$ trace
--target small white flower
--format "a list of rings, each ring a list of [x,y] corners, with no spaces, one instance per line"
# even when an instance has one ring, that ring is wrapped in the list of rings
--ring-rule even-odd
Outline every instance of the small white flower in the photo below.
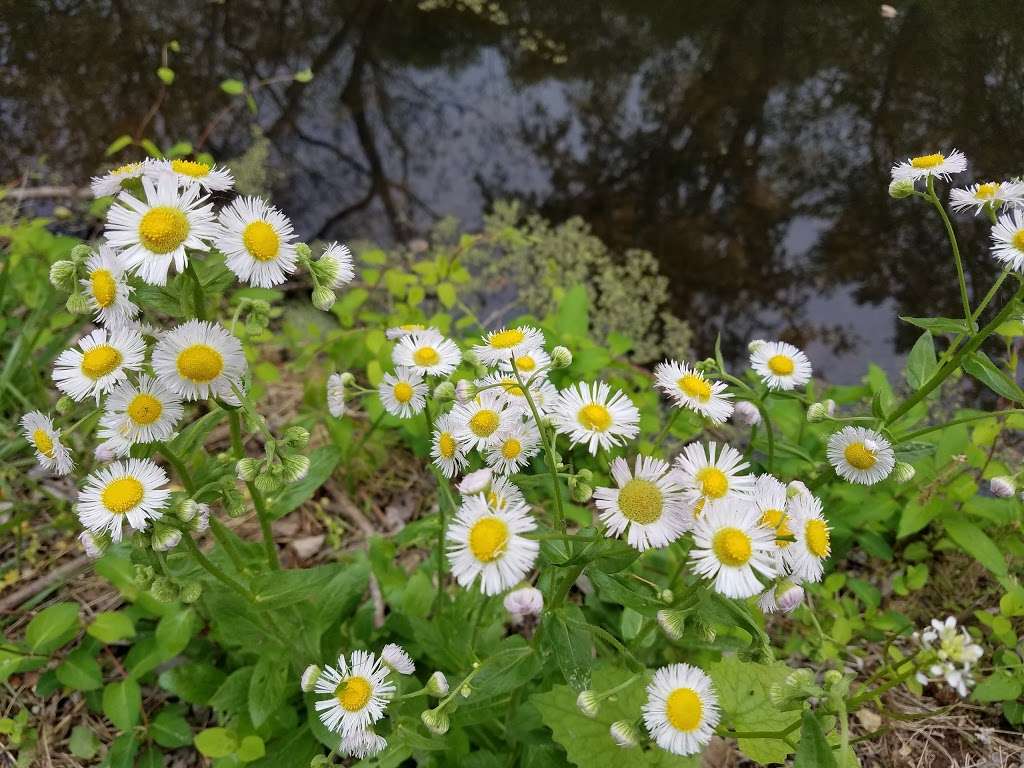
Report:
[[[513,364],[511,357],[502,358],[498,364],[498,370],[506,372],[517,371],[525,381],[534,375],[548,370],[551,366],[551,357],[540,346],[516,357]]]
[[[1013,206],[1019,206],[1024,204],[1024,184],[1009,182],[986,182],[974,184],[966,188],[953,188],[950,192],[950,206],[957,211],[962,211],[974,208],[975,215],[979,214],[988,206],[997,209],[1000,205],[1007,204]]]
[[[240,197],[220,210],[218,218],[219,227],[214,244],[224,254],[226,266],[242,281],[254,286],[268,288],[285,282],[296,266],[297,255],[294,241],[296,237],[291,221],[278,209],[258,197]]]
[[[493,508],[500,511],[514,505],[526,505],[525,499],[520,489],[506,476],[494,476],[486,493],[488,504]]]
[[[684,756],[698,753],[708,744],[720,719],[717,698],[713,683],[708,675],[698,668],[687,664],[673,664],[657,670],[647,689],[648,698],[643,707],[643,718],[648,731],[659,747],[675,754]]]
[[[383,717],[388,703],[395,691],[395,685],[387,680],[389,669],[372,653],[364,651],[353,651],[349,662],[344,655],[339,656],[337,669],[328,665],[324,667],[314,686],[316,694],[326,694],[329,698],[317,700],[314,705],[324,726],[329,730],[350,737],[365,730]]]
[[[95,536],[91,531],[84,531],[79,535],[78,540],[84,551],[87,556],[92,559],[96,559],[102,556],[106,549],[109,538],[105,536]]]
[[[995,476],[990,481],[990,489],[993,495],[1000,498],[1011,498],[1016,492],[1016,487],[1013,479],[1005,476]]]
[[[163,469],[148,459],[129,459],[125,461],[118,461],[97,470],[86,478],[84,486],[79,495],[74,509],[82,524],[94,535],[108,533],[114,542],[121,541],[123,533],[122,529],[124,520],[136,531],[146,530],[149,521],[159,519],[171,492],[163,487],[168,483],[168,478]]]
[[[992,255],[1007,268],[1019,271],[1024,267],[1024,211],[1018,209],[1009,212],[999,217],[991,231],[992,247]]]
[[[384,738],[367,728],[341,737],[339,753],[361,759],[376,756],[384,751],[387,747],[387,742]]]
[[[152,160],[148,159],[143,161],[124,164],[101,176],[93,177],[90,183],[92,193],[95,198],[110,196],[118,193],[125,181],[142,177]]]
[[[395,341],[415,333],[430,331],[438,333],[437,329],[426,326],[427,325],[412,323],[414,324],[406,324],[399,326],[388,328],[385,334],[387,339]]]
[[[93,311],[97,322],[107,326],[122,324],[139,314],[139,308],[130,299],[133,289],[125,277],[125,267],[119,256],[106,243],[100,243],[98,250],[86,262],[86,278],[80,281],[88,300],[89,306]]]
[[[677,406],[687,408],[718,424],[724,423],[733,413],[732,395],[726,392],[727,386],[724,382],[707,380],[704,374],[686,364],[671,360],[667,360],[657,365],[654,372],[656,386],[673,399]]]
[[[893,166],[891,174],[893,180],[915,180],[932,176],[946,180],[953,174],[960,173],[967,169],[967,161],[965,155],[954,148],[948,155],[937,153],[913,157],[904,162],[898,163]]]
[[[486,467],[470,473],[463,478],[458,485],[459,492],[464,496],[474,496],[488,491],[491,486],[494,474],[492,468]]]
[[[510,363],[513,359],[532,354],[543,348],[544,342],[543,333],[538,329],[526,326],[521,326],[516,328],[507,328],[487,333],[483,338],[483,343],[473,347],[473,353],[482,364],[490,366],[497,366],[503,362]]]
[[[691,570],[700,577],[714,579],[713,588],[719,593],[731,598],[747,598],[761,592],[763,588],[754,571],[769,579],[778,573],[773,560],[774,531],[758,524],[759,516],[756,508],[747,503],[732,501],[726,504],[705,509],[697,519],[693,531],[694,543],[690,553]]]
[[[512,409],[493,389],[480,392],[473,400],[465,404],[456,403],[451,412],[456,428],[456,437],[468,451],[474,448],[485,450],[494,443],[503,429],[521,420],[519,411]]]
[[[677,473],[672,471],[668,463],[657,458],[637,456],[633,473],[625,459],[618,457],[612,462],[611,473],[617,488],[599,487],[594,490],[595,505],[601,510],[600,519],[606,527],[606,535],[618,537],[625,532],[629,545],[640,551],[667,546],[688,530],[690,522],[687,518],[686,498]]]
[[[755,426],[761,422],[761,415],[756,405],[748,401],[739,401],[735,404],[734,413],[734,421],[739,424],[746,426]]]
[[[579,383],[560,391],[558,398],[551,408],[551,418],[559,432],[568,436],[572,445],[585,444],[592,455],[596,455],[599,448],[607,450],[622,445],[636,437],[639,431],[639,411],[625,394],[616,391],[613,395],[609,386],[603,382],[590,383]]]
[[[331,290],[335,290],[355,279],[354,261],[351,252],[347,246],[333,241],[324,251],[318,260],[314,264],[323,285]]]
[[[530,459],[540,451],[540,435],[533,423],[518,421],[502,428],[495,436],[494,441],[487,446],[485,456],[486,463],[493,468],[495,472],[502,475],[515,473],[529,465]]]
[[[449,412],[440,416],[435,422],[432,436],[431,455],[434,463],[445,477],[450,479],[463,470],[467,464],[466,452],[463,445],[459,442],[456,436],[457,423]]]
[[[714,441],[705,446],[697,441],[684,447],[682,452],[675,459],[676,466],[682,476],[681,481],[690,498],[703,509],[711,507],[730,499],[749,497],[753,491],[755,479],[752,475],[740,474],[750,466],[738,451],[727,444],[723,444],[720,449]]]
[[[768,388],[774,390],[792,390],[797,387],[805,385],[812,377],[812,367],[805,353],[794,346],[785,342],[766,342],[757,347],[750,355],[751,367],[762,379]]]
[[[408,367],[425,376],[449,376],[458,366],[463,358],[457,345],[434,330],[426,330],[406,335],[399,339],[392,353],[392,359],[395,365]]]
[[[415,673],[415,664],[407,652],[400,646],[394,643],[389,643],[382,648],[381,657],[383,663],[399,674],[406,675]]]
[[[185,412],[181,399],[166,386],[152,377],[141,374],[136,385],[127,380],[121,382],[110,391],[100,423],[97,435],[115,456],[127,456],[132,445],[165,441],[172,437],[176,425]]]
[[[537,528],[535,521],[523,505],[511,505],[500,511],[489,506],[485,495],[466,497],[447,531],[448,553],[453,575],[461,586],[468,588],[480,577],[480,590],[486,595],[498,594],[520,582],[534,565],[539,549],[539,543],[522,535]]]
[[[23,416],[21,420],[22,432],[24,436],[34,448],[36,459],[40,466],[45,470],[51,472],[57,476],[64,476],[70,474],[74,468],[74,462],[68,448],[62,444],[60,431],[55,428],[52,419],[39,411],[31,411]]]
[[[127,377],[127,371],[138,371],[144,361],[145,343],[139,333],[124,328],[116,327],[112,329],[96,329],[79,341],[78,347],[63,351],[56,359],[52,376],[58,388],[76,401],[80,401],[94,394],[98,403],[100,396]]]
[[[506,371],[497,371],[473,383],[474,392],[486,391],[495,393],[507,406],[532,417],[524,388],[520,386],[514,375]],[[558,396],[558,391],[547,379],[538,378],[529,385],[528,391],[540,416],[547,415]],[[525,385],[527,377],[522,377]]]
[[[794,575],[805,581],[816,582],[821,580],[823,573],[823,563],[831,553],[830,530],[827,521],[824,517],[820,500],[812,495],[798,495],[791,500],[788,509],[791,516],[790,525],[795,541],[784,550],[786,561]]]
[[[335,418],[340,418],[344,415],[346,406],[346,396],[344,380],[341,374],[335,373],[328,378],[326,389],[326,397],[328,409],[331,416]]]
[[[885,479],[892,471],[895,465],[895,454],[888,440],[878,432],[860,427],[848,426],[829,437],[827,456],[838,474],[849,481],[866,485],[872,485]]]
[[[630,722],[623,720],[613,721],[609,727],[609,735],[618,747],[626,749],[637,747],[639,743],[639,737],[636,727]]]
[[[410,369],[399,366],[394,373],[385,373],[377,390],[382,404],[388,413],[399,418],[407,419],[421,412],[425,405],[428,388],[421,375]]]
[[[169,176],[174,179],[175,183],[181,186],[197,185],[207,192],[230,190],[234,185],[234,179],[229,169],[222,167],[216,167],[206,163],[196,161],[180,159],[168,160],[152,160],[146,165],[145,175],[155,181],[159,180],[163,176]]]
[[[220,398],[231,404],[238,404],[238,399],[231,388],[241,387],[247,364],[240,341],[219,324],[197,320],[191,320],[163,334],[156,344],[152,356],[152,366],[160,383],[187,401],[209,398]]]
[[[526,586],[512,591],[507,594],[503,601],[504,609],[518,619],[528,616],[538,616],[542,612],[544,604],[543,595],[540,590],[530,586]]]

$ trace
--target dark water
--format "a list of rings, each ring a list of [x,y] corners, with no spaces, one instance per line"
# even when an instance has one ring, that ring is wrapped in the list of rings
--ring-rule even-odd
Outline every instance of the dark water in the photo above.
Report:
[[[0,15],[0,183],[81,184],[104,163],[103,150],[116,135],[136,132],[161,88],[153,73],[168,39],[182,44],[170,62],[178,77],[146,132],[162,146],[197,137],[231,100],[216,85],[228,76],[252,82],[312,67],[313,83],[271,85],[259,91],[256,121],[272,142],[275,198],[305,236],[402,240],[422,232],[437,215],[455,214],[473,226],[493,199],[516,195],[555,221],[579,213],[617,250],[640,246],[654,252],[671,278],[675,311],[694,326],[702,356],[721,329],[727,350],[737,354],[750,336],[781,336],[808,347],[817,369],[836,382],[858,380],[870,358],[893,370],[915,336],[895,315],[958,314],[958,293],[948,247],[934,214],[909,201],[891,201],[886,193],[890,165],[910,155],[958,147],[972,160],[970,178],[1003,178],[1024,168],[1024,29],[1016,2],[925,2],[897,4],[898,17],[883,19],[877,3],[642,0],[499,2],[508,24],[455,7],[425,12],[413,2],[256,2],[38,2],[2,0]],[[243,108],[225,112],[204,145],[219,158],[232,157],[248,147],[253,119]],[[996,272],[986,248],[987,227],[961,218],[970,283],[983,293]]]

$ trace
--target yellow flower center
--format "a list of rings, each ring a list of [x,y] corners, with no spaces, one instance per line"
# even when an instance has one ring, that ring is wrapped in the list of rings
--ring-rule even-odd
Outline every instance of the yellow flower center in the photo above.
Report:
[[[166,206],[159,206],[151,209],[141,217],[138,227],[138,232],[141,244],[148,250],[157,254],[165,254],[173,252],[185,241],[189,234],[190,228],[188,220],[183,212],[177,208]]]
[[[760,525],[776,529],[783,524],[786,516],[784,510],[774,509],[766,509],[763,513],[760,519]]]
[[[36,429],[33,434],[33,442],[38,452],[50,459],[54,458],[55,454],[53,442],[48,433],[42,429]]]
[[[926,169],[936,167],[945,161],[945,157],[939,153],[936,153],[928,155],[913,157],[910,162],[913,168]]]
[[[992,200],[997,194],[999,190],[1000,184],[996,182],[987,182],[979,185],[976,190],[975,195],[978,200]]]
[[[859,442],[855,442],[846,447],[844,453],[847,462],[854,467],[860,470],[867,470],[873,467],[877,461],[873,453],[867,449],[863,443]]]
[[[474,524],[469,535],[469,545],[472,553],[478,561],[486,563],[492,562],[503,555],[509,536],[509,530],[505,522],[496,517],[484,517]]]
[[[105,308],[112,304],[116,297],[116,283],[110,271],[105,269],[95,269],[90,276],[91,291],[97,304],[100,308]]]
[[[425,326],[418,324],[404,324],[399,326],[400,330],[411,332],[425,329]]]
[[[694,506],[692,510],[693,517],[697,520],[702,512],[706,502],[706,499],[702,497],[703,498],[698,499]]]
[[[690,397],[695,398],[703,402],[709,400],[711,395],[711,385],[705,379],[693,374],[686,374],[677,381],[677,385],[681,391]]]
[[[499,416],[495,411],[487,409],[481,409],[472,416],[469,422],[470,429],[477,437],[488,437],[493,434],[499,425]]]
[[[808,549],[814,556],[820,559],[828,556],[830,551],[830,535],[827,527],[823,521],[817,518],[813,518],[805,524],[805,537]]]
[[[414,389],[408,382],[400,381],[395,384],[393,388],[393,395],[397,402],[404,404],[410,402],[414,395]]]
[[[685,732],[691,732],[697,729],[701,722],[703,707],[700,697],[694,690],[687,688],[680,688],[673,691],[666,700],[666,716],[669,722],[675,729]]]
[[[783,355],[775,355],[769,359],[767,364],[772,373],[782,376],[789,375],[793,373],[795,366],[793,361],[790,357]]]
[[[511,329],[498,332],[492,335],[489,340],[489,345],[495,348],[502,349],[510,348],[524,341],[525,335],[521,330],[515,329]]]
[[[499,511],[504,510],[507,505],[507,501],[504,496],[500,496],[493,491],[488,491],[487,498],[488,503],[491,508]]]
[[[113,481],[106,486],[101,495],[101,500],[105,508],[113,514],[123,514],[134,508],[143,499],[144,489],[142,483],[133,477],[123,477]]]
[[[517,438],[509,438],[502,444],[501,452],[503,457],[508,460],[512,460],[518,457],[522,452],[522,444]]]
[[[508,395],[516,397],[524,397],[524,390],[512,379],[502,379],[501,384],[504,390]]]
[[[590,403],[582,408],[578,414],[578,421],[585,429],[602,432],[608,429],[611,425],[612,421],[612,417],[607,408],[600,404],[596,403]]]
[[[243,231],[242,239],[247,250],[253,258],[261,262],[265,262],[277,258],[279,252],[280,240],[276,232],[270,224],[262,220],[258,220],[249,223]]]
[[[518,370],[525,372],[532,372],[536,367],[536,361],[531,355],[524,355],[516,358],[515,363]]]
[[[113,372],[122,362],[122,355],[117,349],[109,345],[103,344],[84,352],[80,366],[82,373],[92,380],[98,379]]]
[[[149,425],[159,418],[163,410],[163,406],[160,400],[147,393],[140,393],[134,397],[128,406],[127,412],[132,421],[137,424],[144,425]]]
[[[349,712],[357,712],[364,708],[372,696],[372,686],[364,677],[354,676],[349,678],[335,689],[335,697],[343,708]]]
[[[777,537],[793,537],[793,531],[788,525],[786,520],[784,519],[779,525],[776,530]],[[775,543],[780,548],[787,548],[792,542],[787,538],[776,538]]]
[[[750,559],[752,552],[752,545],[750,537],[740,529],[732,527],[723,527],[713,536],[712,547],[717,558],[722,564],[732,567],[739,567],[745,565]]]
[[[698,471],[696,477],[701,485],[703,496],[718,500],[728,494],[729,486],[728,478],[722,471],[715,467],[707,467]]]
[[[205,177],[209,173],[211,166],[207,164],[189,160],[174,159],[171,163],[171,167],[174,172],[186,175],[195,178]]]
[[[142,163],[128,163],[116,168],[110,172],[111,174],[117,176],[125,176],[138,170]]]
[[[1024,251],[1024,228],[1017,230],[1013,237],[1012,241],[1013,245],[1016,249]]]
[[[630,480],[620,489],[618,499],[618,506],[623,515],[633,522],[644,525],[653,523],[661,518],[663,509],[663,496],[657,485],[653,481],[637,478]]]
[[[438,443],[440,453],[443,458],[451,458],[455,455],[457,445],[455,440],[451,433],[444,432],[440,435]]]
[[[220,352],[211,346],[204,344],[195,344],[188,347],[179,353],[176,364],[178,372],[182,377],[194,381],[204,383],[211,381],[218,377],[224,368],[224,359]]]
[[[416,349],[413,355],[414,361],[417,365],[427,367],[437,365],[440,360],[440,355],[433,347],[427,346]]]

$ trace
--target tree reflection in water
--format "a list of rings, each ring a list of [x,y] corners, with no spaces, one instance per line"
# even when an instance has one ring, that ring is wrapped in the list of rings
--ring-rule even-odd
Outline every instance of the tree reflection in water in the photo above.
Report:
[[[891,364],[916,336],[894,314],[958,313],[956,281],[941,227],[919,205],[887,198],[889,165],[908,154],[955,146],[965,151],[979,177],[1020,171],[1024,152],[1014,127],[1021,125],[1024,33],[1007,2],[908,4],[893,21],[880,18],[877,3],[839,4],[736,0],[711,4],[647,0],[503,3],[507,26],[455,10],[421,11],[413,1],[360,0],[328,2],[112,3],[97,0],[58,4],[40,1],[9,4],[1,14],[0,157],[12,183],[28,171],[36,181],[79,183],[103,163],[102,150],[115,135],[134,132],[160,89],[152,71],[165,41],[179,39],[183,50],[172,62],[178,77],[150,130],[162,144],[197,136],[229,100],[216,86],[227,76],[251,81],[311,66],[315,80],[260,90],[258,123],[272,142],[276,197],[305,236],[409,238],[438,214],[455,213],[473,223],[491,199],[516,194],[555,220],[580,213],[612,247],[652,249],[672,279],[677,313],[692,322],[704,351],[721,329],[726,348],[739,355],[751,335],[779,335],[806,346],[833,378],[855,380],[866,355]],[[960,219],[970,281],[984,291],[996,272],[986,249],[987,225]],[[235,109],[210,132],[207,147],[219,158],[241,153],[249,142],[249,116]],[[566,63],[523,49],[522,28],[564,47]]]

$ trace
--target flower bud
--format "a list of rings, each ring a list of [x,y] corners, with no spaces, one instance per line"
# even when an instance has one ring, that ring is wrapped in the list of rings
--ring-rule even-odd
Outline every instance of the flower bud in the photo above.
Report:
[[[892,475],[893,479],[898,483],[906,483],[913,479],[916,473],[915,468],[909,463],[900,461],[895,464]]]
[[[283,441],[296,448],[301,449],[305,447],[309,441],[310,435],[309,431],[301,426],[295,425],[285,430],[283,437]]]
[[[74,262],[80,262],[88,260],[93,254],[92,248],[85,244],[81,243],[76,245],[71,249],[70,258]]]
[[[256,478],[259,468],[259,463],[256,459],[250,458],[243,458],[238,461],[236,465],[236,473],[238,478],[243,481],[248,482]]]
[[[300,680],[300,686],[302,691],[308,693],[313,691],[317,679],[321,673],[321,668],[316,665],[308,665],[302,673]]]
[[[578,696],[576,702],[578,708],[586,717],[593,718],[598,714],[599,708],[599,700],[596,694],[593,690],[588,689],[581,692]]]
[[[815,423],[823,421],[829,418],[834,414],[835,406],[835,402],[831,399],[821,402],[815,402],[808,407],[806,415],[807,421],[811,423]]]
[[[560,369],[569,367],[573,361],[573,356],[570,350],[563,346],[556,346],[551,353],[552,368]]]
[[[347,387],[355,383],[355,377],[350,371],[345,371],[340,374],[340,380],[343,385]]]
[[[189,523],[189,530],[194,534],[200,534],[206,531],[209,526],[210,507],[204,503],[197,504],[197,510],[195,515]]]
[[[197,579],[184,584],[180,585],[179,594],[179,598],[183,603],[190,604],[195,602],[202,596],[202,584]]]
[[[593,494],[593,489],[590,485],[579,482],[571,489],[571,494],[572,500],[578,503],[585,503],[589,501]]]
[[[797,496],[810,496],[811,494],[807,486],[802,481],[794,480],[787,483],[787,498],[791,499]]]
[[[66,415],[72,412],[75,406],[75,401],[67,395],[63,395],[58,400],[55,407],[59,415]]]
[[[468,684],[463,684],[459,690],[459,695],[463,698],[468,699],[472,694],[472,687]]]
[[[434,398],[439,402],[449,402],[455,399],[456,395],[455,385],[448,381],[443,381],[435,387],[433,394]]]
[[[659,599],[663,602],[667,604],[671,604],[674,600],[674,592],[670,589],[666,588],[659,591]]]
[[[49,275],[49,280],[52,286],[58,290],[63,291],[70,292],[75,289],[76,277],[76,267],[73,262],[65,260],[59,260],[50,266]]]
[[[753,339],[748,344],[748,350],[751,354],[755,352],[768,342],[762,339]]]
[[[246,512],[245,504],[240,494],[232,491],[224,494],[224,504],[226,512],[230,518],[237,518],[243,516]]]
[[[281,485],[281,481],[270,472],[264,472],[257,476],[255,480],[255,487],[262,493],[270,493],[279,489]],[[271,469],[280,469],[276,466]]]
[[[425,687],[429,695],[438,698],[445,696],[449,693],[449,684],[444,674],[440,671],[435,671],[429,678]]]
[[[200,504],[192,499],[189,498],[182,501],[177,510],[177,517],[186,523],[190,521],[199,513]]]
[[[299,260],[308,260],[311,256],[311,250],[308,244],[300,242],[294,245],[296,255]]]
[[[177,585],[171,580],[165,577],[158,577],[153,582],[149,591],[157,601],[165,603],[175,602],[179,596],[179,591]]]
[[[468,474],[461,480],[458,486],[459,492],[464,495],[474,495],[486,492],[492,483],[493,473],[491,469],[486,467]]]
[[[753,426],[759,424],[761,420],[761,415],[756,405],[748,401],[741,400],[735,404],[734,413],[734,421],[745,426]]]
[[[80,292],[75,292],[70,294],[65,304],[66,310],[72,314],[87,314],[91,311],[88,300],[84,294]]]
[[[149,589],[153,582],[155,575],[155,571],[151,566],[139,565],[135,565],[133,572],[133,580],[135,585],[142,589]]]
[[[446,712],[440,708],[424,710],[421,714],[421,719],[426,728],[432,733],[436,735],[444,735],[449,729],[450,725],[450,721]]]
[[[152,546],[155,551],[163,552],[171,550],[179,544],[181,540],[181,531],[175,528],[157,523],[154,525],[151,537]]]
[[[677,611],[662,609],[657,612],[657,621],[661,629],[670,640],[677,641],[682,638],[685,624],[685,615],[682,611]]]
[[[109,544],[109,540],[104,536],[97,537],[92,533],[88,531],[83,531],[78,538],[80,544],[88,557],[95,559],[101,557]]]
[[[336,301],[336,295],[333,290],[325,286],[319,286],[311,293],[311,299],[314,306],[321,311],[330,311]]]
[[[824,681],[827,685],[832,686],[842,681],[843,675],[839,670],[833,669],[829,669],[824,673],[823,678]]]
[[[889,196],[895,199],[902,199],[911,196],[915,190],[915,185],[913,180],[907,179],[899,179],[891,182],[888,188]]]
[[[503,604],[506,610],[515,617],[536,616],[542,612],[544,604],[543,593],[534,587],[526,586],[509,592],[504,599]]]
[[[286,482],[294,482],[303,479],[308,472],[310,465],[310,461],[309,457],[301,454],[293,454],[282,458],[282,465],[284,469],[283,477]]]
[[[775,590],[775,600],[780,610],[788,614],[793,612],[803,602],[805,594],[801,585],[788,579],[785,579],[778,584]]]
[[[612,723],[609,730],[612,739],[620,748],[631,748],[636,747],[639,743],[639,735],[635,726],[624,720],[620,720]]]
[[[993,495],[999,498],[1011,498],[1016,492],[1016,488],[1013,479],[1005,476],[997,476],[990,479],[990,490]]]
[[[456,401],[462,404],[466,404],[475,397],[476,389],[472,381],[467,379],[461,379],[456,383],[455,392],[455,397]]]

